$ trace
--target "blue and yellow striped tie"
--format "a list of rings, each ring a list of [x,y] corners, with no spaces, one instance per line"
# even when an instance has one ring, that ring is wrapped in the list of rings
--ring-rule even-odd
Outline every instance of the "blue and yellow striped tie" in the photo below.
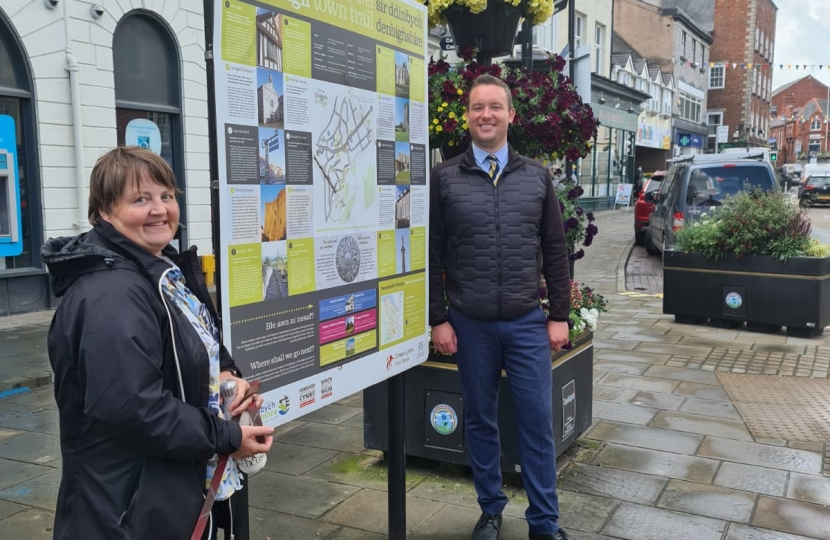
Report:
[[[495,155],[489,154],[486,159],[490,162],[490,166],[488,174],[495,185],[498,182],[500,170],[500,167],[497,159]]]

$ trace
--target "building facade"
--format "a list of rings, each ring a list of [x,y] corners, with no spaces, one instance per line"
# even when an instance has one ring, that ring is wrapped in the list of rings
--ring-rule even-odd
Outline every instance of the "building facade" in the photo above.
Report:
[[[795,109],[800,109],[812,99],[829,99],[830,88],[812,75],[808,75],[797,80],[777,88],[772,92],[771,99],[771,109],[770,113],[772,117],[789,117],[793,116]]]
[[[782,164],[799,163],[806,163],[820,159],[826,161],[830,156],[830,100],[824,98],[820,99],[812,98],[803,107],[793,108],[788,108],[789,114],[785,116],[780,116],[772,120],[770,131],[770,137],[775,140],[778,151],[778,162]]]
[[[698,0],[692,3],[696,11],[690,10],[687,3],[665,0],[614,0],[614,54],[628,54],[671,76],[673,90],[671,134],[671,157],[704,152],[707,133],[707,70],[712,42],[712,23],[708,19],[714,0]]]
[[[0,256],[0,316],[36,310],[55,305],[48,288],[46,270],[39,256],[40,246],[49,237],[76,235],[90,228],[87,219],[88,178],[94,163],[104,152],[120,144],[142,144],[164,157],[175,171],[181,191],[182,225],[175,241],[181,246],[197,245],[202,253],[211,253],[211,224],[207,94],[204,53],[204,22],[201,2],[184,0],[140,1],[97,0],[103,14],[91,9],[92,3],[79,0],[62,0],[54,5],[40,1],[0,0],[0,116],[11,118],[15,127],[13,151],[18,162],[22,248],[18,254]]]
[[[714,152],[721,143],[767,146],[769,142],[769,125],[772,90],[772,66],[774,62],[776,22],[778,9],[773,0],[716,0],[714,40],[709,66],[709,102],[708,121],[710,128],[709,147]],[[724,130],[728,135],[727,141],[717,140],[716,133],[719,125],[728,126]]]

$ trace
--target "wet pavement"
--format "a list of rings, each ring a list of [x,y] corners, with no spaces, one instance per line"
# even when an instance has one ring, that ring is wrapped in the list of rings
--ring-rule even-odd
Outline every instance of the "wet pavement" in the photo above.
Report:
[[[755,334],[740,330],[681,325],[663,313],[659,291],[635,290],[625,268],[634,268],[632,213],[621,210],[596,213],[600,233],[576,267],[576,278],[607,296],[611,310],[601,316],[594,342],[594,423],[575,448],[560,460],[561,523],[575,540],[830,540],[830,479],[825,474],[826,403],[830,333],[814,340],[797,340],[782,334]],[[387,537],[386,468],[380,453],[363,449],[362,400],[358,394],[280,427],[265,470],[250,480],[251,539],[379,540]],[[57,419],[44,340],[52,314],[45,312],[0,319],[0,539],[49,539],[61,467]],[[468,470],[412,458],[407,469],[407,537],[411,539],[467,540],[479,513]],[[501,540],[527,539],[524,491],[510,484]],[[657,274],[659,259],[653,258],[648,267],[638,263],[639,272]]]

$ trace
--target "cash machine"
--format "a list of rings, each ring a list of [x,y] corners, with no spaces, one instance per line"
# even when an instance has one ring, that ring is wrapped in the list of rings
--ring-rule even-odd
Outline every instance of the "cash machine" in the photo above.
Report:
[[[16,155],[17,147],[15,126],[13,118],[7,115],[0,115],[0,257],[21,255],[23,246],[22,235],[19,176]]]

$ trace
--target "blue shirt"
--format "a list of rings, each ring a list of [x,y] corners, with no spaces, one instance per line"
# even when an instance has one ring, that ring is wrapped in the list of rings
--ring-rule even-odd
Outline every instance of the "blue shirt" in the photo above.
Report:
[[[486,159],[491,153],[479,148],[474,142],[472,145],[474,155],[477,165],[485,172],[489,174],[490,168],[490,162]],[[508,146],[506,143],[502,148],[492,153],[497,159],[499,166],[499,171],[503,171],[508,159]]]

